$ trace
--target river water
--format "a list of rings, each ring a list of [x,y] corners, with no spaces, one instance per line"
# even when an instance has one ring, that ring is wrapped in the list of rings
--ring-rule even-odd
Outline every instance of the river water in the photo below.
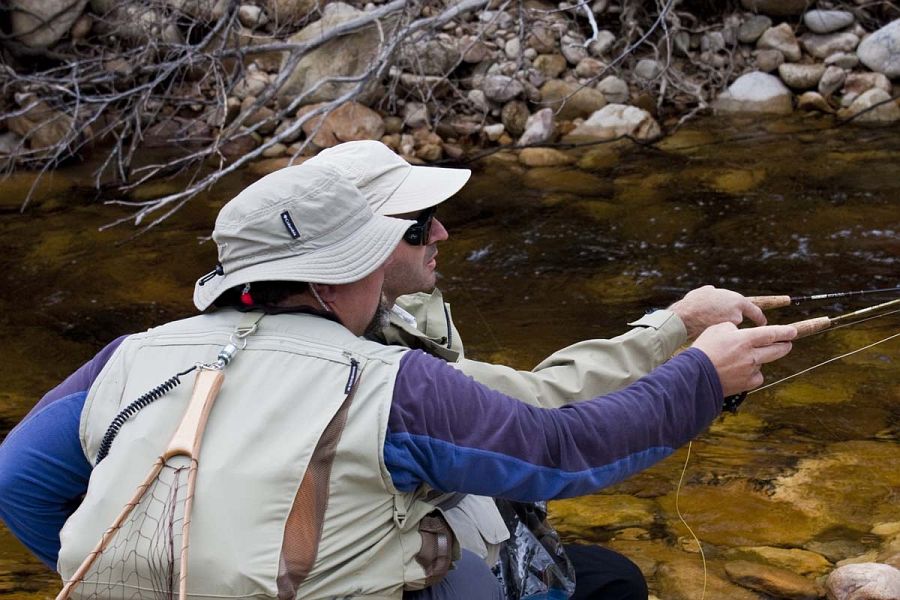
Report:
[[[501,153],[474,162],[475,175],[464,191],[440,210],[452,238],[440,247],[440,279],[471,356],[527,369],[555,349],[584,338],[615,336],[649,307],[665,307],[689,289],[708,283],[752,294],[798,294],[900,286],[900,129],[834,128],[817,119],[770,122],[751,120],[695,122],[654,148],[623,143],[576,148],[577,166],[526,170]],[[765,598],[728,582],[724,565],[739,558],[786,568],[814,580],[842,561],[881,559],[900,530],[900,339],[896,338],[751,395],[737,415],[725,415],[693,443],[686,470],[686,448],[649,470],[593,497],[550,503],[553,520],[567,540],[608,544],[634,559],[648,578],[652,591],[661,599],[700,598],[705,575],[696,544],[676,514],[676,504],[702,544],[707,562],[707,597]],[[4,436],[44,392],[116,336],[194,313],[190,300],[193,281],[215,263],[214,246],[205,242],[219,206],[255,177],[243,173],[196,199],[162,225],[134,239],[130,224],[98,232],[98,228],[128,213],[124,207],[104,205],[90,187],[90,165],[63,168],[44,180],[24,214],[18,210],[34,176],[21,173],[0,184],[0,240],[4,286],[0,289],[3,389],[0,393],[0,436]],[[791,355],[765,370],[770,382],[898,333],[900,315],[895,314],[799,340]],[[57,581],[0,526],[0,592],[14,599],[47,598],[58,589]],[[815,316],[831,316],[890,298],[867,298],[857,301],[817,303],[769,311],[770,322],[785,323]],[[182,182],[171,181],[142,187],[131,199],[146,200],[179,188]]]

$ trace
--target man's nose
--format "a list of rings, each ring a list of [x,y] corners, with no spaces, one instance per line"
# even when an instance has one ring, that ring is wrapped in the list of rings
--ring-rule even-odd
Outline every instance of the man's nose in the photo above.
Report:
[[[440,221],[436,218],[434,218],[432,224],[427,244],[431,245],[449,239],[449,233]]]

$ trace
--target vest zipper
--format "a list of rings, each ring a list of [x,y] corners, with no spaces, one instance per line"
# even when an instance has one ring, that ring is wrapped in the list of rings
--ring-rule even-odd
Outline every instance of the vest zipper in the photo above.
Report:
[[[350,371],[348,379],[344,390],[345,394],[349,394],[351,391],[356,381],[358,373],[359,362],[355,358],[350,358]]]

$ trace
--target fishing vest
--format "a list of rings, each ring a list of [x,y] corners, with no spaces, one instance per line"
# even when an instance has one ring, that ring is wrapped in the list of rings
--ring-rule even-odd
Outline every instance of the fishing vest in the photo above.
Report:
[[[343,598],[400,599],[403,589],[420,589],[442,578],[458,551],[442,519],[435,516],[434,506],[424,501],[425,492],[401,493],[394,488],[382,456],[397,367],[405,349],[364,341],[334,322],[308,314],[267,315],[225,371],[224,383],[211,412],[202,441],[192,519],[187,591],[192,599],[255,598]],[[94,465],[103,435],[118,412],[135,399],[196,362],[213,362],[240,322],[241,313],[227,310],[171,323],[124,340],[89,391],[81,417],[80,438],[86,458]],[[121,429],[107,457],[93,470],[85,499],[62,529],[58,571],[67,580],[112,523],[172,436],[190,396],[193,376],[187,375],[184,382],[136,414]],[[126,581],[121,595],[130,598]]]

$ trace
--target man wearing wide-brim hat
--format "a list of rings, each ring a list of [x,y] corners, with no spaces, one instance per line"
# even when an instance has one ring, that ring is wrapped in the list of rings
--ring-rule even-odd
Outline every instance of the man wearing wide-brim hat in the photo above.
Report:
[[[221,210],[213,235],[218,247],[218,265],[197,282],[194,298],[199,309],[217,309],[131,336],[94,359],[55,390],[8,437],[0,449],[0,514],[15,535],[67,579],[96,545],[172,435],[190,394],[188,385],[175,386],[132,415],[120,412],[132,399],[198,362],[211,364],[227,350],[232,356],[224,365],[225,380],[206,425],[193,502],[187,592],[191,598],[395,598],[419,596],[442,598],[497,597],[500,588],[481,563],[463,558],[446,520],[429,500],[436,489],[530,501],[581,495],[606,486],[660,459],[704,429],[721,410],[722,397],[760,384],[759,366],[788,353],[794,328],[773,326],[740,331],[729,323],[710,328],[687,350],[626,389],[554,411],[535,408],[486,387],[423,352],[368,341],[359,336],[377,326],[386,266],[394,259],[397,245],[419,223],[375,215],[360,190],[332,166],[311,164],[285,169],[252,184]],[[114,545],[121,554],[104,558],[115,564],[95,575],[108,598],[133,597],[132,576],[166,585],[154,539],[139,534]],[[448,573],[454,563],[477,590],[459,588]],[[106,439],[111,423],[122,420],[113,439]]]

